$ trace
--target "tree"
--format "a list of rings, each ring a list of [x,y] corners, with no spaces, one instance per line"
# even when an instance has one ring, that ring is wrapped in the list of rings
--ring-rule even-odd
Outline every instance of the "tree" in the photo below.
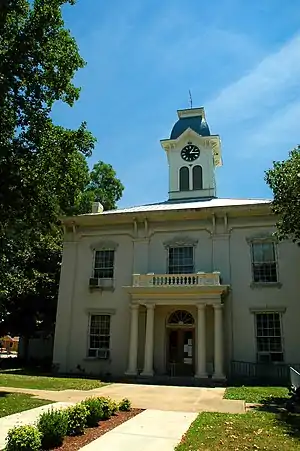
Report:
[[[59,100],[72,106],[79,97],[80,89],[74,86],[72,80],[77,70],[84,67],[85,63],[79,54],[76,42],[65,28],[60,8],[65,4],[74,4],[74,0],[5,0],[0,3],[0,247],[0,332],[10,332],[28,338],[40,329],[47,334],[53,332],[55,317],[61,259],[62,237],[58,219],[60,215],[76,213],[79,205],[82,213],[90,211],[90,201],[100,198],[107,208],[112,208],[121,195],[123,187],[111,167],[101,162],[98,172],[98,186],[89,172],[86,158],[91,155],[95,140],[84,122],[75,130],[70,130],[53,123],[50,115],[54,103]]]
[[[7,0],[1,3],[0,14],[0,226],[0,307],[2,328],[10,328],[11,332],[30,336],[39,324],[42,329],[53,316],[47,313],[55,310],[61,249],[61,235],[57,225],[58,216],[71,210],[89,180],[89,175],[86,157],[91,155],[95,140],[83,121],[77,130],[69,130],[53,123],[50,112],[55,101],[62,101],[72,106],[78,98],[80,90],[72,82],[75,72],[86,64],[79,54],[76,42],[65,28],[61,13],[62,4],[75,4],[73,0],[36,0],[32,2],[25,0]]]
[[[116,208],[116,203],[121,198],[124,188],[120,180],[116,177],[116,173],[112,166],[101,161],[100,161],[94,165],[92,170],[89,175],[89,181],[81,195],[78,198],[78,202],[74,209],[74,213],[79,214],[90,212],[92,202],[100,202],[103,206],[105,210],[110,210]]]
[[[289,157],[286,161],[273,162],[273,168],[267,171],[265,178],[268,185],[269,185],[273,192],[274,199],[272,203],[273,212],[278,216],[277,227],[277,234],[279,239],[291,238],[295,242],[300,243],[300,145],[289,153]]]

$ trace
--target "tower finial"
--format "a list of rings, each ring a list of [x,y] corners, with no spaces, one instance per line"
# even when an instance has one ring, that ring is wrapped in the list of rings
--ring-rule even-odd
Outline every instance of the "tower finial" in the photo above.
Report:
[[[189,90],[189,97],[190,107],[192,110],[193,105],[192,98],[191,90]]]

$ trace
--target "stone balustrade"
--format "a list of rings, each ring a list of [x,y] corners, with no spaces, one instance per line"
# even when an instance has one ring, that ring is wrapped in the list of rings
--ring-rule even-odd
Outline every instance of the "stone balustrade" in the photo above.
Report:
[[[220,285],[220,273],[216,272],[210,273],[199,272],[191,274],[157,274],[153,273],[143,274],[133,274],[133,287],[170,287],[197,286],[213,286]]]

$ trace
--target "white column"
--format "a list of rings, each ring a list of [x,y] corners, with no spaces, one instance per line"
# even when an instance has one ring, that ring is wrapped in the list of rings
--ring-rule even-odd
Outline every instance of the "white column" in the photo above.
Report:
[[[129,351],[128,368],[125,374],[130,375],[137,375],[137,368],[138,346],[138,327],[139,309],[139,305],[133,304],[131,307],[131,315],[130,332]]]
[[[224,347],[223,338],[223,324],[222,311],[223,307],[221,304],[217,304],[213,306],[214,308],[214,372],[213,379],[226,379],[223,370],[223,345]]]
[[[144,368],[141,374],[143,376],[153,376],[154,372],[153,371],[153,362],[154,340],[154,322],[155,304],[146,304],[147,311],[146,326],[145,346],[144,361]]]
[[[206,304],[197,304],[198,311],[197,318],[197,347],[196,345],[197,353],[197,368],[196,372],[195,377],[200,378],[207,378],[206,367],[206,310]]]

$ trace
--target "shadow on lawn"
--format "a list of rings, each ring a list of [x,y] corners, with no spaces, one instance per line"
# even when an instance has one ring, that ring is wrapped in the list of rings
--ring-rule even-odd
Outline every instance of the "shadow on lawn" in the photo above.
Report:
[[[276,420],[277,424],[283,428],[285,433],[295,438],[300,439],[300,414],[291,413],[287,411],[285,407],[286,403],[289,399],[287,396],[286,398],[280,397],[268,397],[270,398],[263,399],[261,405],[255,410],[266,412],[274,413]]]

